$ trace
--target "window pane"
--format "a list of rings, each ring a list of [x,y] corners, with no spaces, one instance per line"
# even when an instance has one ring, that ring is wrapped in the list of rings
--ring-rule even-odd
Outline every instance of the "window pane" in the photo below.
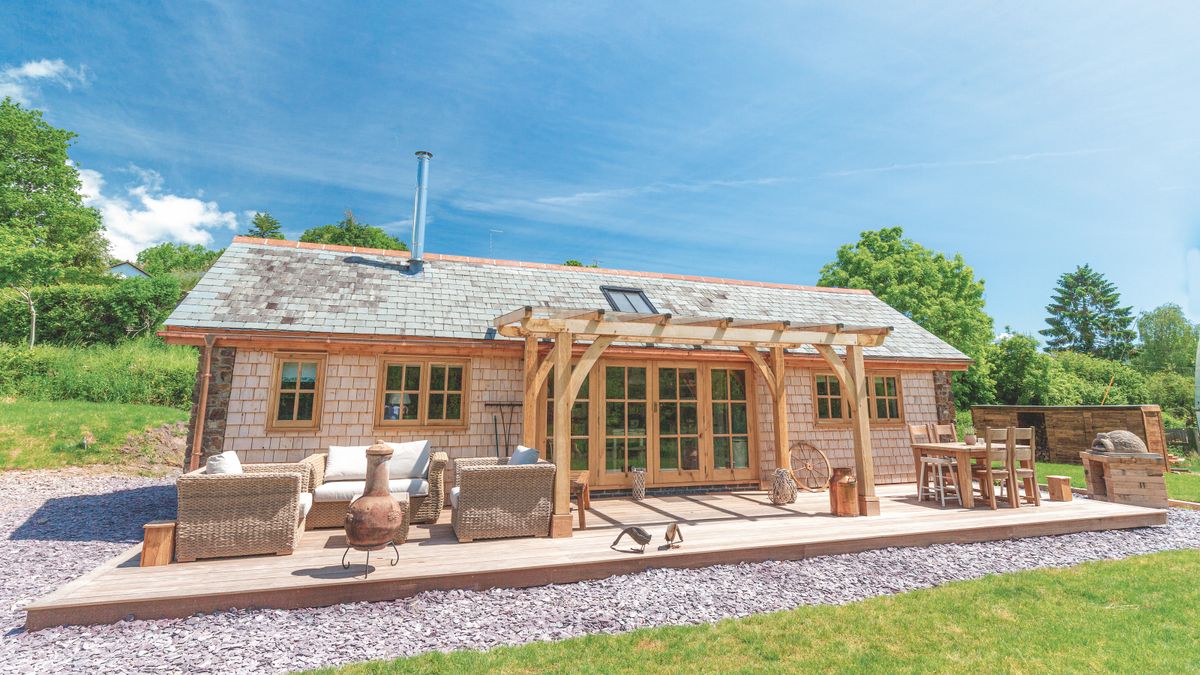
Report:
[[[700,464],[698,438],[681,438],[681,467],[686,470],[699,470]]]
[[[818,376],[816,379],[816,390],[818,396],[827,396],[829,392],[828,391],[828,386],[826,378],[823,376]]]
[[[628,369],[628,390],[627,398],[634,400],[646,400],[646,368],[637,367],[637,368],[632,367]]]
[[[830,416],[835,419],[842,419],[842,408],[840,399],[830,399]]]
[[[841,396],[840,387],[840,381],[837,380],[836,377],[830,376],[828,380],[829,391],[831,395],[839,397]]]
[[[679,372],[679,398],[682,400],[697,400],[697,371],[694,369],[681,369]]]
[[[317,373],[317,363],[313,362],[301,363],[300,370],[300,388],[307,390],[314,390],[316,385]]]
[[[713,369],[711,372],[712,396],[713,400],[727,400],[728,396],[727,378],[725,369]]]
[[[725,403],[713,403],[713,429],[715,434],[725,434],[729,433],[729,406]]]
[[[419,416],[419,395],[414,393],[409,394],[403,394],[402,399],[402,420],[416,420]]]
[[[619,438],[609,438],[606,443],[606,463],[605,467],[608,472],[624,472],[624,440]]]
[[[406,365],[405,370],[404,390],[416,391],[420,389],[420,377],[421,367],[418,365]]]
[[[588,449],[589,447],[587,439],[576,439],[572,441],[571,469],[574,471],[584,471],[588,470]]]
[[[610,366],[606,368],[606,397],[612,399],[621,399],[625,398],[625,372],[624,368]]]
[[[888,417],[887,410],[887,399],[880,398],[875,400],[875,415],[877,419],[885,419]]]
[[[829,419],[829,404],[828,399],[824,398],[817,399],[817,406],[818,418],[823,419]]]
[[[430,389],[436,391],[445,390],[446,380],[446,367],[442,365],[430,365]]]
[[[627,403],[628,436],[644,436],[646,433],[646,403]]]
[[[880,377],[872,378],[873,383],[874,395],[881,397],[885,395],[885,388],[884,379]]]
[[[628,441],[628,464],[629,468],[646,468],[646,438],[630,438]]]
[[[747,407],[747,403],[731,403],[731,432],[738,434],[744,434],[748,433]]]
[[[313,418],[314,393],[300,393],[298,398],[296,420],[303,421],[311,421]]]
[[[659,371],[659,396],[660,400],[675,400],[678,394],[677,389],[677,370],[673,368],[661,368]]]
[[[726,469],[730,467],[730,439],[727,437],[716,437],[714,440],[714,467],[720,469]]]
[[[662,403],[659,407],[659,433],[665,435],[675,435],[679,433],[679,408],[678,404],[670,403]]]
[[[442,394],[430,394],[428,397],[429,406],[428,417],[432,420],[441,420],[445,418],[445,396]]]
[[[299,364],[295,362],[286,362],[282,364],[280,389],[296,389],[298,378],[298,370]]]
[[[295,393],[280,392],[276,419],[280,421],[289,421],[293,420],[295,397]]]
[[[660,469],[669,470],[673,470],[678,469],[679,461],[679,443],[677,439],[671,438],[663,438],[660,442]]]
[[[582,403],[576,403],[573,407],[571,418],[571,435],[576,436],[588,436],[588,404],[584,402]]]
[[[742,401],[746,400],[745,371],[741,370],[730,370],[730,399],[735,400]]]
[[[450,366],[447,370],[448,377],[447,386],[447,390],[458,391],[462,391],[463,387],[463,368],[459,366]]]
[[[590,373],[583,381],[577,394],[577,400],[587,400],[590,395],[589,391]]]
[[[462,399],[462,394],[448,394],[446,398],[446,419],[451,420],[463,420]]]
[[[698,433],[698,408],[696,403],[684,403],[679,405],[680,429],[680,433],[685,434],[694,434]]]
[[[386,378],[385,389],[393,391],[397,391],[403,388],[403,366],[397,365],[388,365],[386,369]]]
[[[736,468],[749,468],[749,445],[748,438],[744,436],[737,436],[732,438],[732,444],[733,466]]]
[[[897,419],[900,417],[899,412],[899,407],[897,399],[890,399],[888,402],[888,415],[890,419]]]
[[[614,435],[623,436],[625,432],[625,411],[623,403],[613,403],[611,402],[606,404],[606,431],[608,435]]]
[[[893,397],[897,396],[897,379],[894,377],[887,377],[886,380],[887,386],[886,390],[888,395]]]
[[[401,394],[395,393],[385,394],[384,400],[383,419],[390,421],[400,420],[401,411]]]

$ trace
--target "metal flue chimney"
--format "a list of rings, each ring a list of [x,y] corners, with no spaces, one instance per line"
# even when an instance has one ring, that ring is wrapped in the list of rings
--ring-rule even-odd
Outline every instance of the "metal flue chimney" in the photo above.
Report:
[[[419,269],[423,264],[428,179],[429,161],[433,156],[430,152],[421,150],[415,153],[418,160],[417,181],[414,202],[412,246],[412,254],[409,260],[410,268]]]

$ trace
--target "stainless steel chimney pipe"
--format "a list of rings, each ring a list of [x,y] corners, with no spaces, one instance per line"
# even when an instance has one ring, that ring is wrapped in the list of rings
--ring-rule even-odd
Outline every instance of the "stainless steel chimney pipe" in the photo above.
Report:
[[[421,150],[414,153],[418,159],[417,181],[414,204],[412,247],[412,254],[409,260],[411,266],[420,267],[423,263],[426,216],[429,162],[433,155],[429,152]]]

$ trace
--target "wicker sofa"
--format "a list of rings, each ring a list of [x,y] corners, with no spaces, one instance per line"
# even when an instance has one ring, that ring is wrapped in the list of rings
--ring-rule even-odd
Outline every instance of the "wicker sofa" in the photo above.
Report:
[[[553,502],[553,487],[556,469],[554,464],[541,460],[534,464],[508,465],[508,458],[467,458],[455,460],[455,487],[451,493],[453,529],[459,542],[469,542],[476,539],[529,536],[548,536]]]
[[[204,468],[180,476],[177,481],[177,508],[175,557],[178,562],[190,562],[198,559],[263,554],[287,555],[294,551],[313,500],[310,491],[311,465],[302,463],[242,464],[240,474],[208,474]]]
[[[342,527],[350,503],[356,493],[361,493],[360,481],[328,480],[327,475],[328,452],[307,456],[301,463],[310,468],[310,490],[314,493],[312,511],[308,514],[306,528],[311,529]],[[391,481],[394,493],[398,491],[397,484],[408,480],[403,489],[409,496],[409,523],[434,523],[440,518],[445,501],[444,474],[448,459],[446,452],[430,452],[428,456],[428,469],[420,480],[400,479]],[[395,447],[407,444],[391,444]]]

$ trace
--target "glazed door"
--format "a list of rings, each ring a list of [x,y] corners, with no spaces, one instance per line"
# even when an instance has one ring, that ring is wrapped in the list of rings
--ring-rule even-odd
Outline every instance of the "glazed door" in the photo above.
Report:
[[[603,364],[603,414],[602,439],[603,461],[599,467],[598,475],[592,474],[598,485],[622,486],[631,484],[630,469],[639,468],[646,469],[649,440],[648,410],[649,406],[648,365]]]
[[[710,479],[715,482],[736,482],[755,479],[756,475],[752,460],[750,422],[750,402],[749,379],[747,369],[739,367],[712,367],[710,371],[710,400],[712,439],[711,467]]]
[[[658,365],[656,369],[655,381],[653,446],[651,454],[652,478],[654,483],[688,483],[701,482],[706,479],[705,463],[702,454],[700,384],[700,369],[694,366],[680,365]]]

